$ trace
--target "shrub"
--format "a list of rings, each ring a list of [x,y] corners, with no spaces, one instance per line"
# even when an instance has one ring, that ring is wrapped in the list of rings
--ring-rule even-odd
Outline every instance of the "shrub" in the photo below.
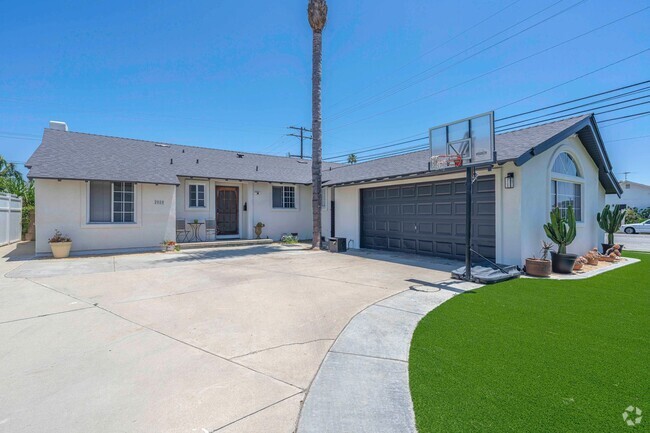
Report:
[[[297,244],[299,241],[297,236],[295,236],[288,234],[290,235],[283,235],[281,238],[281,242],[285,244]]]

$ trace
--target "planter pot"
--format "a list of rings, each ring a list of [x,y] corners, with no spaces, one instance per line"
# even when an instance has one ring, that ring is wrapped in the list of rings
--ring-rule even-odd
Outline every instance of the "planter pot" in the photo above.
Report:
[[[263,227],[259,226],[255,226],[254,228],[255,236],[256,234],[256,239],[260,239],[261,238],[262,230]]]
[[[583,262],[577,261],[576,261],[573,268],[574,271],[581,270],[583,268],[584,264]]]
[[[525,270],[528,275],[539,277],[546,277],[550,276],[552,268],[551,261],[542,259],[530,259],[526,259]]]
[[[71,248],[72,242],[55,242],[50,244],[52,254],[54,258],[64,258],[69,257],[70,252]]]
[[[615,244],[609,244],[603,243],[602,245],[601,243],[602,250],[602,254],[605,254],[608,249],[612,248]],[[619,251],[621,252],[623,251],[624,245],[622,244],[618,244],[620,247]]]
[[[576,254],[562,254],[554,252],[551,252],[552,262],[552,269],[554,273],[570,274],[572,273],[575,263],[578,257]]]

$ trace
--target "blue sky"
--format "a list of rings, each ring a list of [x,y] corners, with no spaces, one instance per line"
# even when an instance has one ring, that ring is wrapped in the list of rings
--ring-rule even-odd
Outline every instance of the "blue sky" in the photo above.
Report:
[[[297,153],[298,140],[287,136],[287,125],[311,125],[311,32],[306,19],[306,0],[273,2],[211,1],[181,2],[9,2],[3,5],[0,27],[0,153],[12,161],[26,161],[39,142],[37,138],[50,120],[66,120],[71,130],[192,145],[278,154]],[[544,90],[650,48],[650,9],[518,63],[510,64],[649,6],[647,1],[566,0],[453,2],[362,0],[351,2],[330,0],[328,24],[324,32],[323,83],[324,153],[326,157],[425,133],[429,127],[499,107]],[[650,79],[650,50],[622,62],[534,97],[496,111],[497,118],[605,90]],[[632,171],[628,178],[650,184],[650,115],[634,120],[601,128],[616,172]],[[384,99],[385,91],[415,76],[423,80]],[[598,116],[602,119],[650,110],[650,104]],[[505,29],[536,13],[534,17],[510,29]],[[547,19],[528,31],[522,29]],[[511,36],[491,49],[486,47]],[[492,18],[484,19],[510,5]],[[487,42],[478,43],[502,31]]]

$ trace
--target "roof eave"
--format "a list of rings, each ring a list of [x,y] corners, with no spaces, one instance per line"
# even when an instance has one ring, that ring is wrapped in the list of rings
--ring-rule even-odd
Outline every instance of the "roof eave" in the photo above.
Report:
[[[620,197],[622,190],[612,170],[612,166],[605,148],[593,114],[592,114],[534,147],[514,160],[515,165],[520,166],[524,164],[535,156],[540,154],[551,148],[567,138],[588,128],[597,144],[598,154],[600,158],[593,158],[600,171],[601,169],[607,180],[609,185],[604,185],[607,194],[615,193]]]

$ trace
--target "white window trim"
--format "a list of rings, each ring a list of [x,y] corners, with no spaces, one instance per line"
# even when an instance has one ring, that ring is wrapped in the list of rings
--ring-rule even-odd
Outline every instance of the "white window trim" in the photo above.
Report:
[[[275,212],[295,212],[299,211],[300,205],[299,200],[300,192],[299,185],[291,184],[290,185],[284,184],[271,184],[271,210]],[[273,187],[294,187],[294,198],[295,208],[284,208],[286,207],[279,208],[273,206]],[[284,204],[284,197],[283,202]]]
[[[134,221],[130,222],[115,222],[114,219],[114,191],[115,193],[114,184],[117,183],[112,181],[111,184],[111,224],[137,224],[136,215],[136,201],[135,182],[119,181],[117,182],[124,183],[133,183],[133,207]],[[122,212],[124,215],[124,210]]]
[[[210,189],[208,186],[207,182],[199,181],[186,181],[185,194],[185,211],[193,211],[204,212],[209,209],[209,203]],[[202,185],[204,188],[204,206],[201,207],[199,206],[190,207],[190,185]]]
[[[110,181],[111,185],[111,222],[90,222],[90,181],[87,181],[85,187],[85,215],[82,221],[86,221],[82,224],[82,228],[108,228],[141,227],[141,223],[139,217],[140,210],[139,195],[138,191],[140,184],[136,182],[124,181]],[[133,203],[134,207],[134,222],[113,222],[114,214],[113,216],[114,194],[114,182],[126,182],[133,183],[133,189],[134,199]]]
[[[584,174],[583,168],[577,156],[565,145],[558,148],[551,158],[548,170],[549,175],[547,185],[548,192],[547,195],[547,206],[549,206],[547,216],[552,211],[553,207],[551,203],[552,193],[551,182],[556,181],[577,184],[581,186],[581,220],[576,220],[576,226],[581,227],[585,225],[585,181],[584,177],[575,176],[558,173],[553,171],[553,167],[556,160],[562,153],[566,153],[570,155],[576,165],[578,172]]]

